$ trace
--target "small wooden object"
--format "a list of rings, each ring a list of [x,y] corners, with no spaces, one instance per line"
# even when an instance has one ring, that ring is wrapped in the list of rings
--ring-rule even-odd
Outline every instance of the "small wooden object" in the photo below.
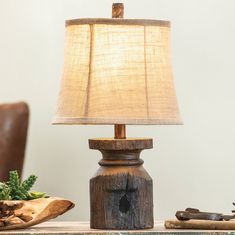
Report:
[[[74,205],[71,201],[60,198],[51,197],[49,198],[42,198],[26,201],[8,201],[6,200],[0,201],[0,230],[21,229],[29,227],[46,221],[55,218],[60,215],[64,213],[74,207]]]
[[[122,3],[113,3],[112,8],[112,18],[123,18],[124,14],[124,4]]]
[[[139,158],[141,150],[152,148],[152,139],[89,139],[89,148],[98,150],[102,153],[103,158],[99,163],[100,167],[99,169],[90,181],[90,224],[91,228],[102,229],[145,229],[153,227],[153,193],[152,180],[142,165],[144,161]]]
[[[221,221],[203,220],[190,220],[186,221],[172,220],[168,220],[166,221],[165,222],[165,228],[168,229],[191,229],[210,230],[235,230],[235,221],[231,220],[232,221]]]

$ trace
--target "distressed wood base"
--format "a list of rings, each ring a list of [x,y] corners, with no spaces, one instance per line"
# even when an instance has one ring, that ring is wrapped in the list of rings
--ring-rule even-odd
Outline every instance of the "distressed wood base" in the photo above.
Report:
[[[104,158],[99,163],[101,167],[99,169],[90,181],[90,224],[91,228],[102,229],[125,229],[127,230],[152,228],[154,223],[153,218],[153,193],[152,180],[142,165],[144,161],[139,158],[140,152],[144,149],[152,148],[152,139],[90,139],[89,144],[90,148],[100,150]]]

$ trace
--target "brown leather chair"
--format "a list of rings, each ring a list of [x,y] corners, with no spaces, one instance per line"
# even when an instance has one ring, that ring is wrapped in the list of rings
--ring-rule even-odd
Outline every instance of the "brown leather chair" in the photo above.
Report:
[[[1,104],[0,107],[0,181],[7,181],[8,179],[9,171],[13,170],[17,170],[20,175],[21,175],[23,167],[25,150],[27,134],[29,115],[29,109],[27,104],[23,102],[17,102],[19,103],[5,104]]]

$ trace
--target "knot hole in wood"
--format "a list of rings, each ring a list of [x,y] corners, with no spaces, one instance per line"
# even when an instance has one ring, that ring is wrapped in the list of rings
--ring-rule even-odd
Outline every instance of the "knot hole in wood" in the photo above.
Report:
[[[129,199],[128,201],[127,196],[126,194],[120,199],[119,204],[119,211],[122,213],[127,213],[129,210],[131,205],[130,204]]]

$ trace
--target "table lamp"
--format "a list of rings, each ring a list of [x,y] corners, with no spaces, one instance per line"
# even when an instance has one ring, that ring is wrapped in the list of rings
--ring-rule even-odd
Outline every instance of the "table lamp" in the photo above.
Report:
[[[89,139],[89,148],[101,151],[103,159],[99,162],[100,168],[90,180],[90,227],[98,229],[144,229],[153,227],[153,192],[152,179],[143,167],[143,161],[139,158],[141,150],[153,148],[152,138],[126,138],[125,125],[148,125],[181,124],[173,82],[172,75],[170,47],[170,22],[157,20],[123,19],[123,4],[115,3],[112,8],[112,18],[108,19],[96,18],[66,20],[66,35],[64,69],[56,113],[53,124],[79,124],[114,125],[114,138]]]

